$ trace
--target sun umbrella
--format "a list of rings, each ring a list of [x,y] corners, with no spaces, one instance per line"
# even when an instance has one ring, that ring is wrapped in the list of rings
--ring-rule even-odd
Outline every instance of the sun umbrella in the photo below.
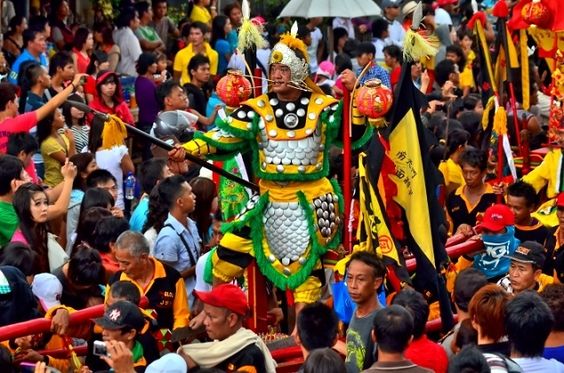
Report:
[[[334,17],[353,18],[365,16],[381,15],[381,8],[372,0],[291,0],[284,8],[278,17],[299,17],[303,18],[322,17]]]

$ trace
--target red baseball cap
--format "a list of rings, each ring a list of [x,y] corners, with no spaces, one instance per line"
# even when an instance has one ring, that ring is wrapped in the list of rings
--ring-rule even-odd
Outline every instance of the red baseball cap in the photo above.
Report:
[[[452,4],[452,5],[456,5],[458,4],[458,0],[437,0],[437,2],[436,2],[438,6],[444,6]]]
[[[246,294],[238,286],[231,284],[221,284],[216,286],[209,292],[205,292],[195,291],[195,295],[204,303],[213,306],[227,309],[244,317],[248,312],[248,306]]]
[[[486,209],[483,218],[481,225],[480,223],[480,228],[493,232],[498,232],[503,230],[507,226],[514,225],[514,214],[508,206],[501,204],[495,204]]]
[[[562,192],[558,194],[556,201],[556,206],[559,207],[564,207],[564,192]]]

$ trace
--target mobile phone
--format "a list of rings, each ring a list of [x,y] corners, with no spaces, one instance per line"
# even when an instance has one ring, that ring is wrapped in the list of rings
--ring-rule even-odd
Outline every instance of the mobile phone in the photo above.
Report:
[[[107,348],[105,342],[96,340],[96,341],[93,342],[93,355],[98,356],[108,356]]]
[[[36,363],[27,362],[23,362],[21,363],[20,364],[20,371],[23,373],[34,373],[35,371],[35,369]]]

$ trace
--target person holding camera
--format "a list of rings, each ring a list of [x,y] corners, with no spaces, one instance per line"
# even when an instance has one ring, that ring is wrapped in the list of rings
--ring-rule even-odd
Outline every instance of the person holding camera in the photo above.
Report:
[[[81,368],[81,373],[111,369],[117,373],[144,372],[147,365],[142,346],[138,339],[138,335],[142,332],[146,325],[145,320],[141,311],[137,306],[130,302],[124,300],[120,300],[107,307],[103,317],[94,320],[95,323],[102,328],[102,335],[103,341],[94,341],[92,348],[88,355],[87,360],[90,364]]]

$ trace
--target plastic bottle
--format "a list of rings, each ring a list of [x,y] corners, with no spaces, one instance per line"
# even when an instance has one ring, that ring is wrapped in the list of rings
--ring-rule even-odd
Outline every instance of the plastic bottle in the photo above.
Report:
[[[125,198],[129,200],[133,200],[134,198],[136,179],[132,172],[129,172],[125,181],[125,188],[124,192]]]

